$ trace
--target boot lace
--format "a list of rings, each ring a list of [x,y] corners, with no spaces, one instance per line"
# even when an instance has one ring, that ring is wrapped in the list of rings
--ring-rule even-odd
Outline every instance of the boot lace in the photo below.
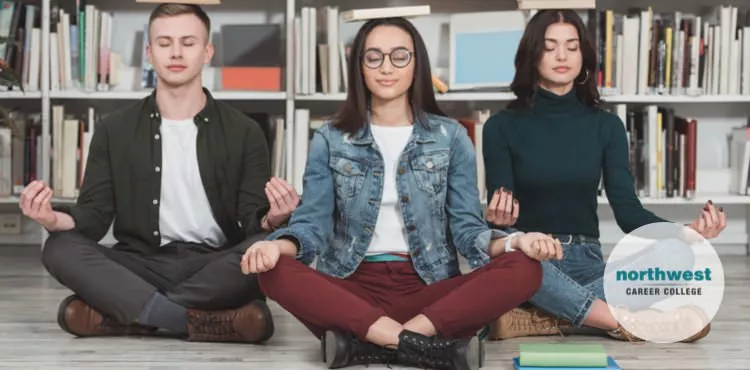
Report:
[[[410,349],[407,353],[407,358],[416,365],[425,368],[450,368],[452,363],[454,345],[456,341],[444,340],[433,340],[425,339],[409,338],[405,341],[409,344]]]
[[[554,317],[545,314],[538,310],[533,310],[531,318],[532,323],[539,326],[545,330],[555,329],[561,337],[565,337],[561,325],[563,321]]]
[[[363,365],[367,367],[371,364],[384,364],[389,368],[391,368],[391,364],[394,360],[395,355],[393,354],[393,350],[383,347],[381,347],[375,344],[359,340],[356,336],[351,336],[350,340],[351,342],[351,349],[352,361],[351,359],[352,364]]]
[[[439,368],[449,368],[452,363],[452,359],[455,352],[454,348],[456,343],[455,341],[447,340],[436,340],[427,345],[425,349],[425,354],[427,357],[429,365]]]
[[[223,315],[206,313],[204,314],[199,314],[194,316],[194,325],[197,334],[221,337],[234,337],[239,335],[233,327],[234,315]]]

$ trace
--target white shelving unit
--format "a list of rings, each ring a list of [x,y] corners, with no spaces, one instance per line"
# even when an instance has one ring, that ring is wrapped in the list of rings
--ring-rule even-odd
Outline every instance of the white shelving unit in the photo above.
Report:
[[[294,110],[298,105],[313,109],[319,104],[330,110],[330,105],[345,101],[344,93],[301,95],[294,92],[293,45],[294,34],[292,26],[302,6],[338,5],[341,11],[353,8],[429,4],[433,6],[433,20],[415,22],[425,38],[429,48],[447,47],[441,28],[447,23],[447,13],[515,9],[516,0],[469,1],[459,6],[439,0],[399,0],[377,3],[365,0],[286,0],[285,4],[272,0],[248,2],[244,0],[224,0],[222,5],[208,5],[204,6],[212,20],[212,33],[218,32],[222,23],[278,23],[283,25],[286,61],[283,90],[279,92],[245,91],[212,91],[216,98],[239,104],[254,104],[264,106],[266,102],[275,102],[275,113],[285,116],[288,125],[293,125]],[[750,196],[733,195],[712,190],[701,193],[700,185],[695,199],[669,198],[644,198],[641,203],[661,216],[677,221],[692,217],[708,199],[728,208],[732,222],[726,236],[716,242],[734,244],[733,251],[750,252],[747,246],[750,215]],[[110,91],[50,91],[49,73],[41,73],[41,91],[17,92],[0,92],[0,105],[7,101],[41,103],[43,138],[43,157],[49,158],[51,104],[98,104],[105,101],[113,101],[117,105],[142,98],[151,92],[147,90],[131,91],[117,87]],[[644,95],[602,96],[606,104],[663,104],[686,110],[692,115],[708,115],[711,119],[699,121],[699,127],[719,123],[729,114],[750,117],[750,108],[743,103],[750,103],[750,95],[712,95],[694,96]],[[121,53],[132,53],[138,46],[132,39],[146,22],[153,4],[136,4],[131,1],[111,0],[88,0],[93,4],[113,14],[114,34],[116,38],[112,48]],[[494,92],[451,92],[437,95],[437,100],[450,106],[473,105],[484,105],[496,111],[515,97],[512,93]],[[599,197],[602,240],[616,240],[615,224],[606,197]],[[51,0],[41,0],[42,38],[42,50],[50,50],[49,17]],[[38,233],[18,236],[0,235],[0,244],[41,243],[47,235],[40,229]],[[658,11],[714,4],[713,0],[700,0],[686,5],[678,0],[658,1]],[[716,170],[712,155],[722,161],[726,159],[721,153],[725,148],[699,147],[699,155],[707,154],[704,165],[711,171]],[[600,0],[598,6],[604,8],[624,9],[628,6],[652,6],[655,1],[630,0],[625,4],[618,4],[613,0]],[[1,212],[17,211],[17,197],[0,198]],[[342,37],[349,40],[358,24],[340,27]],[[430,50],[433,67],[443,67],[446,62],[439,57],[436,51]],[[48,71],[50,64],[49,52],[42,52],[41,71]],[[45,160],[41,173],[44,179],[49,179],[50,162]],[[138,61],[127,60],[126,65],[137,70],[140,66]],[[711,145],[720,140],[715,137],[707,140],[699,133],[699,145],[704,138]],[[75,202],[71,199],[56,199],[55,202]],[[716,124],[718,130],[725,129],[727,125]],[[690,206],[687,212],[683,206]]]

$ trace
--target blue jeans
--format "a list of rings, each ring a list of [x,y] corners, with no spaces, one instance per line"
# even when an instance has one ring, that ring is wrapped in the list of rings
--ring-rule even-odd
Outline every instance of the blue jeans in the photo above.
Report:
[[[568,235],[559,237],[562,243],[563,253],[563,260],[542,261],[543,278],[541,287],[530,300],[532,304],[547,312],[570,322],[577,327],[581,325],[588,314],[593,303],[597,299],[604,299],[603,277],[605,272],[605,265],[599,240],[588,237],[572,237]]]
[[[542,261],[543,278],[541,287],[529,301],[537,307],[555,316],[571,323],[576,327],[580,327],[589,314],[593,302],[598,299],[605,301],[604,277],[606,266],[601,249],[601,244],[596,238],[573,235],[552,235],[561,240],[563,251],[563,260]],[[693,256],[684,252],[683,246],[674,244],[661,244],[615,262],[613,266],[620,267],[631,264],[638,265],[649,259],[661,262],[662,267],[678,269],[690,268],[694,262]],[[654,296],[633,300],[631,309],[646,309],[664,297]],[[624,301],[622,296],[613,297],[619,302]]]

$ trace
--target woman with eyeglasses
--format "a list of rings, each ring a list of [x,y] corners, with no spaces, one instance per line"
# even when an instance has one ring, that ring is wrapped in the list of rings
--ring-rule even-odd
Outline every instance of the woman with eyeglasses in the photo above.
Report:
[[[244,273],[257,273],[262,290],[306,325],[322,342],[322,354],[329,368],[380,362],[444,369],[478,369],[483,351],[476,333],[488,323],[529,298],[540,285],[539,255],[556,256],[561,248],[550,236],[534,232],[509,240],[503,232],[490,230],[484,220],[478,194],[474,147],[462,126],[444,115],[437,106],[431,84],[430,66],[424,42],[412,24],[403,18],[373,19],[363,25],[354,39],[348,73],[350,84],[347,99],[333,121],[314,132],[306,165],[301,206],[294,213],[288,225],[248,249],[242,261]],[[461,276],[456,252],[465,257],[473,272]],[[307,266],[317,254],[316,271]]]
[[[626,234],[653,223],[668,222],[644,208],[636,195],[628,161],[628,147],[624,125],[618,117],[602,108],[594,74],[596,63],[595,47],[588,37],[582,21],[574,10],[540,10],[528,23],[519,45],[515,60],[516,72],[511,88],[517,97],[508,107],[488,120],[483,131],[483,150],[487,189],[502,195],[489,205],[488,221],[495,226],[512,226],[516,230],[550,233],[563,243],[563,260],[543,261],[543,285],[530,301],[533,308],[524,307],[513,310],[499,320],[491,337],[497,339],[536,335],[556,335],[567,327],[585,326],[602,329],[614,339],[642,341],[618,322],[606,302],[603,278],[606,266],[602,254],[597,213],[597,192],[602,174],[604,188],[618,225]],[[643,324],[639,332],[642,337],[656,337],[659,331],[693,328],[706,319],[701,312],[686,309],[677,313],[658,313],[654,310],[630,312],[618,306],[617,313]],[[726,227],[726,214],[709,200],[689,227],[703,238],[714,238]],[[685,253],[662,249],[647,252],[654,256],[668,256],[655,260],[678,264]],[[695,341],[707,335],[711,327],[707,325],[684,335],[684,342]],[[632,299],[632,303],[648,303],[644,300]]]

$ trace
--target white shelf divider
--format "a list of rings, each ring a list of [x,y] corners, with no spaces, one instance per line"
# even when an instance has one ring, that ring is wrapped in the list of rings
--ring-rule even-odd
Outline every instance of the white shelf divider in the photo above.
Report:
[[[26,91],[24,92],[20,91],[15,90],[11,91],[4,91],[0,92],[0,100],[6,100],[11,99],[15,100],[30,99],[41,99],[42,95],[42,91]]]
[[[641,203],[645,205],[700,205],[704,204],[709,200],[718,205],[750,205],[750,196],[723,194],[700,194],[695,197],[690,199],[681,197],[663,198],[656,198],[646,197],[640,198]],[[608,200],[605,196],[597,197],[598,204],[605,205],[609,204]]]
[[[638,103],[661,104],[673,103],[684,104],[700,103],[707,104],[742,103],[750,103],[750,95],[706,95],[693,97],[689,96],[659,95],[614,95],[612,96],[601,96],[602,101],[606,103]],[[448,92],[441,94],[436,94],[436,100],[441,101],[485,101],[508,102],[515,99],[515,95],[511,92]],[[343,101],[347,98],[345,93],[328,94],[318,93],[306,95],[297,95],[294,100],[301,101]]]
[[[50,99],[69,99],[82,100],[86,99],[95,100],[136,100],[144,98],[150,94],[153,90],[127,91],[99,91],[89,92],[83,91],[72,90],[68,91],[50,91]],[[214,98],[220,100],[285,100],[287,94],[283,92],[247,91],[211,91]]]

